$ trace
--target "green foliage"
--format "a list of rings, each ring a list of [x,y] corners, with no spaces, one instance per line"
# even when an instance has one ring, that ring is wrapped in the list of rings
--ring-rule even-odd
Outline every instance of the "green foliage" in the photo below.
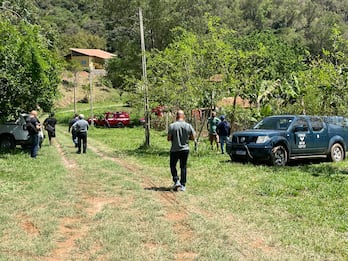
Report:
[[[47,49],[47,43],[43,37],[39,34],[39,27],[26,24],[22,22],[17,25],[13,25],[5,20],[0,23],[0,79],[0,105],[1,117],[6,117],[19,111],[26,111],[34,109],[38,106],[46,111],[50,111],[57,93],[57,87],[60,80],[60,63],[55,54]]]

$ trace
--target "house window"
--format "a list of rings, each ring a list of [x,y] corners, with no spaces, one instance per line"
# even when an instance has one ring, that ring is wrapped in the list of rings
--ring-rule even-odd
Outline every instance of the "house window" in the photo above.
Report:
[[[87,63],[87,61],[86,60],[82,60],[81,63],[82,65],[86,65]]]

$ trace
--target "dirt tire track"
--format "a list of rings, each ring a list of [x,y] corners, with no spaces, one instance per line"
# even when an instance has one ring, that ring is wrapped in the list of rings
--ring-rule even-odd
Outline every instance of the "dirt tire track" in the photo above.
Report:
[[[78,250],[78,246],[76,245],[76,241],[85,237],[88,233],[90,224],[96,214],[102,210],[105,205],[120,203],[120,198],[109,198],[91,197],[82,193],[79,197],[81,203],[75,205],[75,208],[83,210],[86,214],[86,217],[65,217],[61,219],[57,231],[59,237],[55,247],[48,257],[44,258],[45,261],[55,261],[77,259],[75,260],[84,259],[89,259],[86,257],[82,257]],[[73,176],[78,180],[80,171],[78,171],[80,167],[76,161],[67,157],[66,153],[57,139],[54,144],[60,156],[64,166],[69,172]],[[83,193],[83,183],[77,182],[82,189],[80,189]],[[98,252],[99,246],[94,247],[93,252]]]
[[[139,172],[143,171],[140,167],[134,164],[130,164],[124,160],[120,158],[114,157],[109,156],[102,152],[97,148],[93,146],[89,145],[89,149],[90,149],[96,154],[102,158],[112,161],[116,163],[132,173],[139,174]],[[180,204],[176,197],[175,193],[174,192],[170,193],[165,193],[163,192],[158,194],[165,200],[172,204],[176,204],[178,205]],[[156,188],[157,185],[148,177],[148,176],[144,175],[142,176],[143,182],[143,186],[145,187],[152,188]],[[183,210],[187,211],[189,210],[185,209]]]
[[[174,232],[177,236],[177,238],[181,246],[184,241],[191,241],[194,233],[192,229],[188,224],[188,220],[187,219],[190,213],[186,206],[183,205],[177,198],[175,192],[171,191],[157,191],[160,192],[156,194],[159,199],[162,206],[163,206],[167,213],[164,218],[172,223],[174,228]],[[107,155],[94,146],[89,145],[89,149],[90,149],[96,154],[103,159],[112,161],[116,163],[127,170],[135,174],[139,175],[143,170],[138,166],[134,164],[130,164],[121,158],[113,157]],[[198,254],[191,252],[180,252],[176,254],[175,261],[192,261],[198,259]],[[143,182],[142,184],[144,188],[156,188],[157,186],[147,175],[141,175]]]

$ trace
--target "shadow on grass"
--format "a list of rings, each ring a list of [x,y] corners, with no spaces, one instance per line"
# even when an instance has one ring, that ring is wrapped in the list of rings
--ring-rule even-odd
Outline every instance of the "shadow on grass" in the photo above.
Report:
[[[146,156],[156,156],[163,157],[167,158],[169,155],[169,151],[164,149],[155,147],[150,147],[152,148],[139,148],[131,150],[125,150],[122,152],[129,156],[141,156],[139,157]]]
[[[170,187],[147,187],[143,189],[146,190],[155,191],[164,192],[174,192],[174,190]]]
[[[347,175],[348,177],[348,169],[339,167],[333,163],[328,163],[326,164],[311,164],[303,165],[299,166],[299,169],[304,172],[306,172],[315,177],[325,176],[340,175]]]
[[[11,155],[13,155],[26,154],[30,152],[30,148],[29,150],[27,149],[15,148],[17,149],[9,150],[0,150],[0,158],[7,158]]]
[[[315,177],[329,177],[335,175],[344,175],[348,176],[348,167],[343,167],[333,162],[328,162],[321,159],[304,159],[302,160],[295,160],[291,161],[286,167],[275,166],[271,166],[264,162],[247,162],[249,161],[242,162],[226,160],[227,161],[220,161],[221,164],[234,163],[238,163],[244,165],[247,163],[252,164],[256,166],[265,166],[271,168],[275,172],[283,170],[286,168],[293,169],[297,169],[304,173],[306,173]]]

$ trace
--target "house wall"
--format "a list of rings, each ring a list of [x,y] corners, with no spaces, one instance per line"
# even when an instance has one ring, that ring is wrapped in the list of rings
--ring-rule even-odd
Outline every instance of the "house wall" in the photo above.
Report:
[[[88,56],[71,56],[71,60],[78,62],[83,68],[87,68],[87,69],[89,68],[89,64],[92,62],[92,58]]]
[[[89,64],[92,63],[94,68],[97,69],[104,69],[105,61],[104,59],[96,57],[82,56],[71,56],[71,60],[78,62],[84,69],[88,69],[89,68]]]

